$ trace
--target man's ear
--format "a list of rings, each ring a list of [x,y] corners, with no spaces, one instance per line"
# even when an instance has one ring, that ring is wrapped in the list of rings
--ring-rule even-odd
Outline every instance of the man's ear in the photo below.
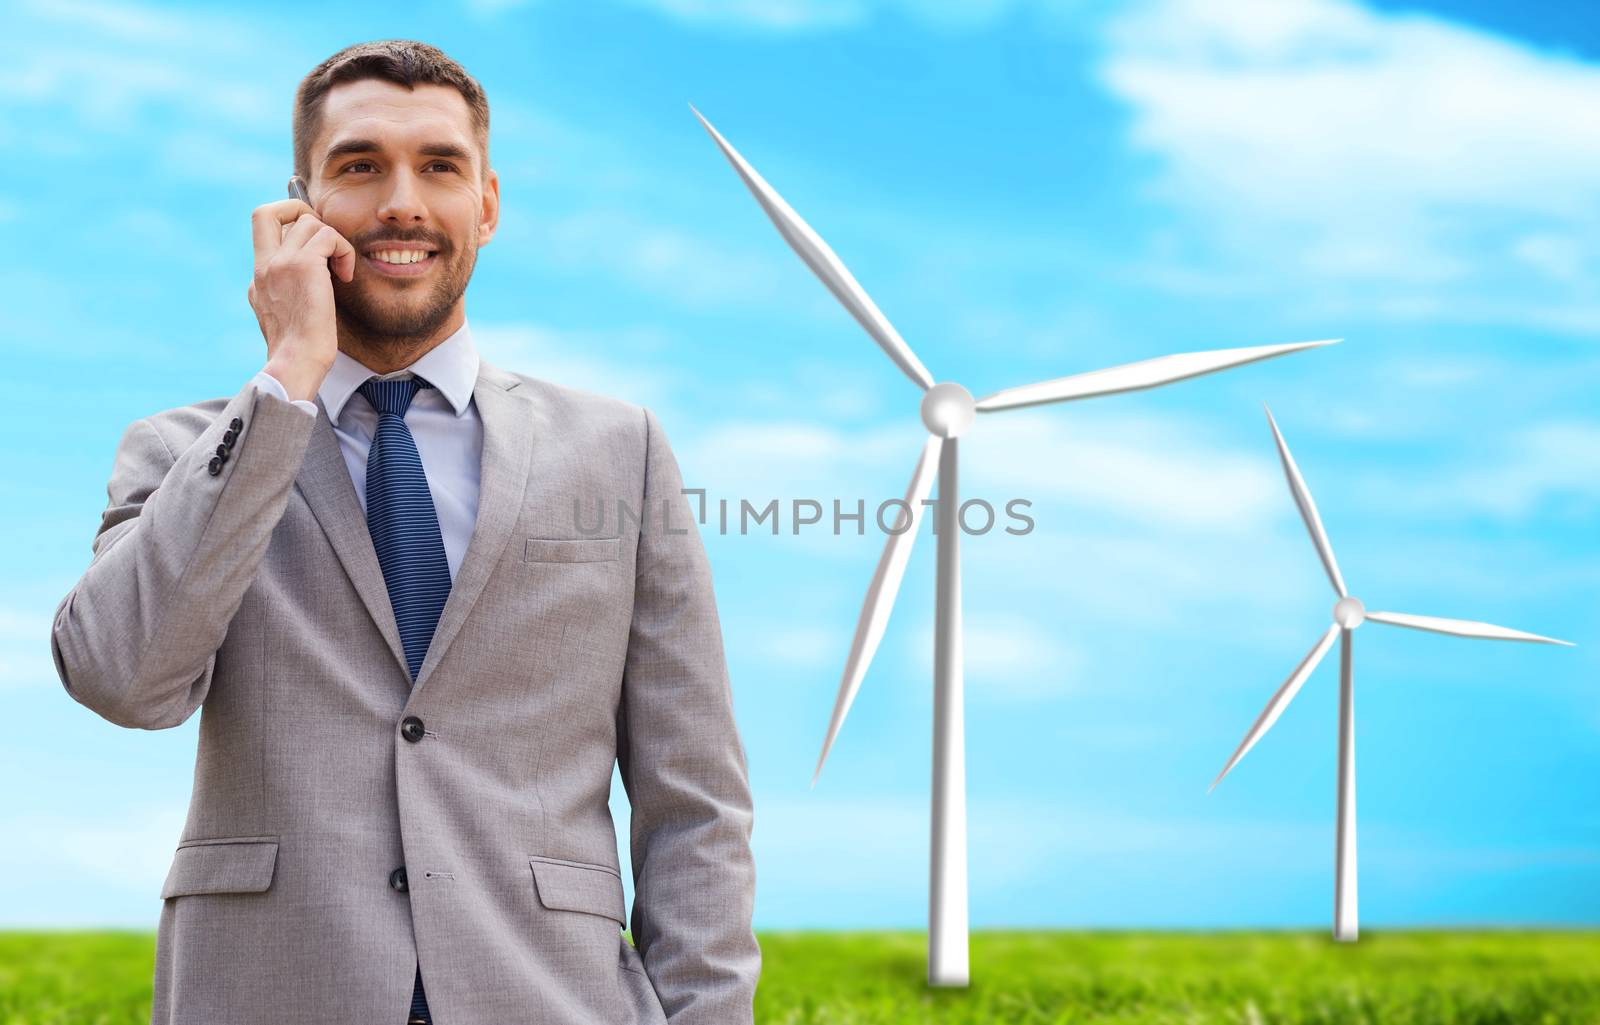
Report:
[[[490,242],[498,225],[500,201],[498,172],[491,168],[487,172],[483,193],[478,244],[480,247]]]

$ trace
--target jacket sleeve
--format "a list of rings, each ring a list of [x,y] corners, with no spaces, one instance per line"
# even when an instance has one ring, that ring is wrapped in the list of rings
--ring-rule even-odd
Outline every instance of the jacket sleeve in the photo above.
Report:
[[[174,452],[148,417],[135,421],[125,430],[117,450],[90,565],[58,606],[52,621],[51,648],[57,673],[70,696],[112,723],[129,728],[160,729],[181,725],[202,704],[210,687],[217,652],[266,551],[273,530],[281,518],[317,419],[254,378],[241,389],[188,447]],[[236,417],[241,423],[216,474],[209,469]]]
[[[749,1025],[762,955],[752,929],[755,875],[750,845],[753,815],[745,751],[738,736],[709,564],[685,495],[677,463],[653,414],[645,409],[647,448],[633,615],[618,715],[618,766],[631,806],[630,846],[634,886],[631,931],[652,984],[672,1025]]]

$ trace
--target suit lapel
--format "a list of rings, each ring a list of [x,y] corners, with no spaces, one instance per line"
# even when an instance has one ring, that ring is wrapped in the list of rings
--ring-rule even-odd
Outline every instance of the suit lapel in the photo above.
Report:
[[[322,401],[319,396],[316,400],[318,410],[317,419],[297,484],[373,620],[387,642],[403,675],[409,679],[409,670],[386,585],[366,521],[336,434]]]
[[[473,394],[483,426],[478,511],[473,533],[412,691],[419,690],[438,663],[482,591],[511,536],[521,512],[531,460],[535,421],[534,402],[516,390],[521,380],[481,359]],[[319,396],[317,421],[297,483],[367,610],[389,646],[403,678],[409,679],[409,670],[383,573],[336,434]]]
[[[514,375],[480,360],[479,374],[473,392],[484,427],[478,507],[473,533],[413,688],[414,694],[427,682],[482,591],[512,535],[522,511],[535,434],[535,404],[527,394],[517,391],[520,380]]]

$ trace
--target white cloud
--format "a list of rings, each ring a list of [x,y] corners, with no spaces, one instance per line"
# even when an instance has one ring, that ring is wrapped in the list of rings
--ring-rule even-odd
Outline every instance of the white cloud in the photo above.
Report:
[[[1063,631],[1052,632],[1033,622],[964,611],[962,624],[963,674],[968,703],[1030,704],[1068,694],[1085,678],[1086,659],[1081,649],[1066,642]],[[933,631],[930,624],[907,640],[906,661],[919,668],[907,678],[915,681],[917,698],[925,703],[933,670]]]
[[[1237,197],[1293,214],[1312,213],[1308,198],[1407,209],[1453,202],[1563,215],[1577,211],[1594,196],[1593,176],[1600,164],[1600,70],[1572,59],[1540,54],[1490,35],[1420,16],[1380,16],[1343,0],[1258,0],[1225,4],[1167,0],[1117,24],[1104,76],[1115,91],[1136,104],[1135,141],[1170,155],[1180,171]]]
[[[730,532],[736,533],[740,503],[746,501],[759,512],[773,498],[779,499],[780,539],[811,551],[849,559],[857,552],[880,549],[883,539],[872,522],[880,503],[903,496],[925,435],[919,422],[849,431],[814,422],[728,418],[717,421],[677,449],[681,464],[698,468],[696,479],[685,478],[686,486],[707,488],[708,519],[715,524],[719,500],[728,501]],[[793,534],[795,499],[809,499],[822,504],[824,519]],[[842,514],[854,514],[858,502],[865,502],[864,537],[858,537],[854,521],[840,521],[840,537],[833,533],[833,502],[838,501]],[[815,513],[808,507],[800,510],[809,516]]]
[[[64,866],[92,877],[114,889],[141,892],[155,898],[172,861],[176,844],[183,831],[186,813],[182,804],[122,810],[88,823],[83,815],[15,814],[0,821],[0,835],[7,837],[7,843],[0,846],[0,870],[14,880],[40,875],[58,876]]]
[[[816,670],[836,668],[841,665],[848,649],[849,636],[842,636],[822,625],[787,622],[771,624],[761,631],[752,647],[753,654],[776,661],[788,667]]]
[[[1354,294],[1328,289],[1326,305],[1354,305],[1395,316],[1528,323],[1556,330],[1588,330],[1600,321],[1600,298],[1592,284],[1600,262],[1596,197],[1600,187],[1600,67],[1427,16],[1376,13],[1346,0],[1251,0],[1222,4],[1194,0],[1157,0],[1111,22],[1101,78],[1132,109],[1131,141],[1164,162],[1156,192],[1199,226],[1193,236],[1162,239],[1177,263],[1208,264],[1219,287],[1233,288],[1241,271],[1361,286]]]
[[[47,111],[46,130],[30,133],[30,143],[52,155],[104,161],[109,150],[134,144],[135,156],[163,176],[236,185],[241,182],[284,180],[289,152],[275,152],[277,137],[288,125],[288,103],[296,79],[316,58],[297,56],[292,47],[263,48],[260,41],[278,31],[270,23],[211,12],[177,12],[139,5],[72,0],[62,3],[32,1],[19,8],[16,28],[31,40],[0,72],[0,98],[11,111]],[[112,162],[126,167],[130,157],[123,153]]]
[[[691,26],[779,33],[800,33],[855,29],[873,23],[884,13],[902,15],[935,29],[957,31],[986,26],[1021,6],[1020,0],[626,0],[633,7],[644,8]],[[528,5],[529,0],[467,0],[470,9],[489,16]]]
[[[1281,477],[1267,450],[1239,451],[1219,440],[1197,417],[1081,414],[1070,422],[1051,412],[1017,411],[983,417],[962,441],[962,494],[986,499],[996,509],[997,529],[1017,522],[1005,517],[1004,503],[1015,496],[1031,500],[1036,518],[1042,504],[1056,503],[1094,510],[1098,518],[1129,517],[1182,530],[1252,532],[1278,516],[1287,500]],[[925,436],[918,420],[908,417],[904,424],[853,432],[810,422],[724,421],[695,441],[707,466],[716,466],[716,486],[733,498],[806,495],[825,501],[867,499],[869,512],[883,499],[902,497]],[[972,511],[972,528],[981,526],[978,510]]]
[[[962,442],[963,495],[987,499],[997,512],[994,529],[962,538],[962,560],[971,676],[994,682],[1000,700],[1045,700],[1092,676],[1090,631],[1141,623],[1179,638],[1206,634],[1219,607],[1229,610],[1231,639],[1299,643],[1299,631],[1285,633],[1284,609],[1320,606],[1325,588],[1265,432],[1254,453],[1237,449],[1191,415],[1113,416],[1082,408],[1068,426],[1046,410],[985,417]],[[737,502],[745,497],[758,508],[773,496],[780,499],[780,536],[734,539],[741,553],[720,555],[738,564],[756,544],[785,550],[789,577],[812,607],[828,611],[818,629],[786,635],[786,651],[822,643],[830,672],[842,659],[884,537],[870,521],[879,502],[902,496],[926,432],[910,417],[901,424],[848,431],[808,422],[723,421],[678,449],[681,463],[702,470],[685,483],[706,487],[712,512],[706,530],[717,531],[715,502],[729,500],[729,534],[737,535]],[[910,678],[927,679],[934,543],[926,516],[877,664],[919,666]],[[790,497],[806,495],[824,503],[824,522],[790,535]],[[831,502],[851,509],[864,498],[869,522],[862,538],[849,523],[832,533]],[[1004,509],[1014,496],[1030,500],[1034,529],[1024,536],[1004,533],[1007,526],[1023,529]],[[974,509],[969,527],[982,526]]]
[[[1570,517],[1592,517],[1600,505],[1600,421],[1573,419],[1539,422],[1515,432],[1488,451],[1473,451],[1470,462],[1424,477],[1409,475],[1402,481],[1385,474],[1372,484],[1373,503],[1433,517],[1485,514],[1504,520],[1522,520],[1547,510],[1551,522]]]
[[[669,337],[657,329],[601,330],[559,328],[535,323],[501,323],[472,321],[473,342],[485,360],[502,368],[561,385],[601,394],[648,407],[665,417],[664,410],[672,405],[685,377],[664,361],[640,362],[639,353],[659,350],[669,344]]]
[[[39,22],[71,25],[71,45],[30,47],[24,58],[0,70],[0,94],[17,103],[67,105],[87,123],[103,130],[132,131],[134,114],[154,104],[172,104],[222,127],[258,124],[285,116],[282,97],[268,86],[268,75],[252,64],[253,76],[232,62],[258,44],[260,33],[241,20],[203,15],[177,15],[137,5],[74,2],[27,4],[26,11]]]
[[[231,127],[225,127],[213,130],[180,130],[163,133],[151,150],[159,156],[161,174],[175,177],[235,187],[242,182],[285,182],[290,172],[291,156],[287,148],[279,150],[265,143],[245,142],[233,136]],[[240,119],[238,123],[262,126],[276,122],[278,111],[267,119]],[[263,196],[263,201],[276,198],[275,193]]]
[[[22,6],[33,17],[69,25],[80,33],[92,33],[146,46],[163,45],[201,45],[243,50],[254,36],[237,20],[210,12],[185,11],[181,13],[133,4],[100,2],[93,0],[29,0]]]
[[[586,266],[605,270],[645,290],[685,306],[698,309],[724,308],[731,303],[767,306],[780,295],[780,277],[770,259],[731,251],[725,246],[672,225],[648,222],[624,210],[588,209],[558,218],[548,229],[547,249],[563,268]]]
[[[814,30],[856,25],[866,16],[868,5],[861,0],[633,0],[634,5],[651,8],[685,22],[744,26],[772,30]]]
[[[548,110],[522,101],[514,90],[508,89],[493,94],[493,126],[491,140],[491,163],[501,174],[503,182],[516,182],[531,193],[548,193],[564,188],[580,194],[611,197],[638,192],[651,186],[677,187],[639,157],[635,140],[604,122],[574,122],[557,117]],[[505,238],[510,231],[522,231],[527,237],[520,242],[535,242],[532,222],[511,220],[517,206],[503,206],[499,238]]]
[[[1040,411],[1017,411],[985,416],[963,442],[964,475],[976,492],[1029,497],[1036,504],[1055,502],[1095,510],[1097,517],[1128,517],[1181,530],[1254,532],[1278,515],[1285,497],[1278,470],[1262,450],[1241,451],[1219,441],[1214,430],[1197,417],[1131,415],[1079,412],[1070,420],[1048,409]]]

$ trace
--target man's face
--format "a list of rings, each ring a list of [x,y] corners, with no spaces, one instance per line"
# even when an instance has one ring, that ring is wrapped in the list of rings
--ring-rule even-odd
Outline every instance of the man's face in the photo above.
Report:
[[[498,222],[498,177],[491,169],[486,182],[480,172],[483,156],[474,140],[470,111],[461,93],[449,86],[422,83],[413,90],[379,79],[338,84],[325,96],[321,129],[311,148],[311,198],[320,218],[350,241],[358,256],[352,282],[332,278],[339,318],[370,341],[425,339],[448,319],[462,297],[474,268],[477,248],[490,240]]]

